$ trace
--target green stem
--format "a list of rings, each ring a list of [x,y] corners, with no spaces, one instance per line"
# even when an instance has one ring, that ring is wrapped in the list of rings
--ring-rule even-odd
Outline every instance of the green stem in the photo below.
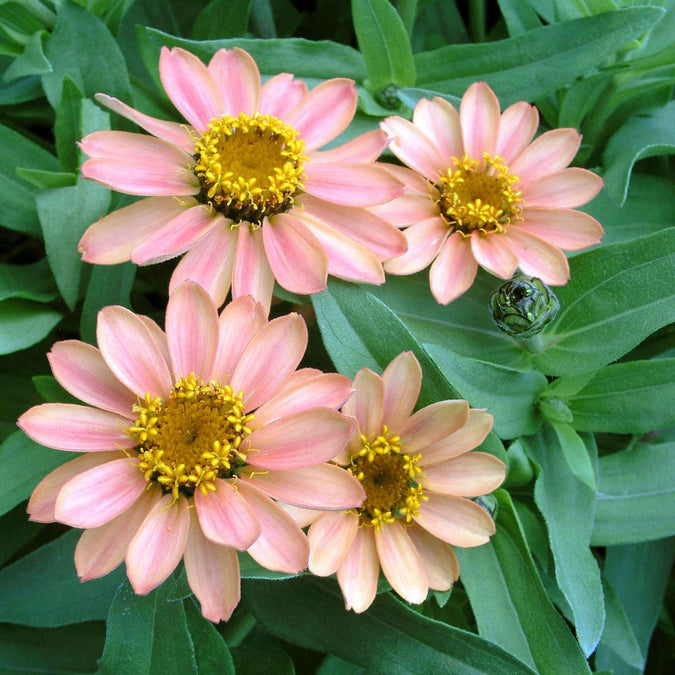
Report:
[[[485,0],[470,0],[469,5],[469,20],[471,36],[474,42],[484,42],[486,39],[486,15]]]
[[[529,338],[522,339],[521,342],[531,353],[536,354],[544,350],[545,344],[541,335],[536,335]]]

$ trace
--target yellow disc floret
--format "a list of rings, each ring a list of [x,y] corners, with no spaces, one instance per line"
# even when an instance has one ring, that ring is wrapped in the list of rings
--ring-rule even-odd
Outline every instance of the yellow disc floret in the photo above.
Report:
[[[305,143],[295,129],[272,116],[255,113],[251,116],[241,113],[238,117],[224,116],[209,123],[208,130],[195,145],[196,166],[194,170],[200,182],[202,198],[236,224],[245,221],[255,226],[261,224],[264,217],[287,211],[291,207],[298,192],[304,190],[303,177],[306,157],[303,153]]]
[[[205,493],[215,490],[215,479],[236,476],[245,463],[246,456],[240,447],[242,442],[251,432],[250,424],[254,418],[253,414],[245,415],[241,392],[235,394],[231,387],[213,381],[206,384],[192,374],[177,381],[166,400],[148,394],[132,408],[138,417],[128,432],[138,442],[139,466],[147,481],[154,481],[177,500],[180,493],[191,495],[197,487]]]

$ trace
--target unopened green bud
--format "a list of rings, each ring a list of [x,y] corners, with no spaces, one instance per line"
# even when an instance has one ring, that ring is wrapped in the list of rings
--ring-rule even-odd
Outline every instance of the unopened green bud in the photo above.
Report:
[[[399,87],[392,83],[391,83],[374,95],[377,102],[384,107],[391,109],[395,109],[400,108],[401,102],[397,94]]]

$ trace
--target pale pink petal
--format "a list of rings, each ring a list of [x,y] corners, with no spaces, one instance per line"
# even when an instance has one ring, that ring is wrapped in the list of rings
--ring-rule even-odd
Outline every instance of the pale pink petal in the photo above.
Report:
[[[136,401],[136,396],[116,378],[105,362],[99,350],[91,345],[75,340],[56,342],[47,356],[54,376],[64,388],[79,399],[96,407],[116,413],[135,420],[136,415],[131,411]]]
[[[380,531],[375,533],[375,543],[382,571],[394,590],[407,601],[414,604],[419,604],[426,599],[429,586],[423,563],[413,543],[408,536],[404,528],[398,521],[384,525]]]
[[[384,387],[384,399],[382,417],[382,424],[396,432],[401,428],[412,412],[419,396],[422,379],[422,371],[418,361],[412,352],[404,352],[395,358],[387,367],[382,376]]]
[[[85,452],[109,451],[118,448],[132,448],[137,442],[126,433],[130,421],[114,413],[76,404],[54,403],[45,403],[31,408],[19,418],[17,424],[31,439],[47,447],[62,450]]]
[[[321,464],[317,465],[284,471],[268,471],[264,473],[255,473],[250,479],[243,472],[241,479],[252,484],[270,496],[289,504],[307,508],[328,510],[349,509],[361,506],[365,498],[365,493],[359,481],[348,471],[332,464]]]
[[[557,173],[567,167],[577,153],[581,140],[581,135],[573,128],[563,128],[546,132],[540,136],[517,156],[509,167],[509,172],[519,178],[521,184],[527,184],[549,175]]]
[[[168,346],[168,341],[165,333],[154,320],[144,315],[138,315],[150,333],[153,340],[168,367],[170,363],[170,356]]]
[[[247,223],[243,223],[239,226],[232,282],[232,293],[233,299],[248,295],[252,296],[269,312],[274,284],[274,276],[270,268],[264,249],[262,228],[258,228],[251,232]]]
[[[272,271],[278,283],[289,291],[302,294],[311,294],[325,290],[328,270],[328,257],[322,245],[301,219],[290,213],[282,214],[275,216],[263,226],[263,238],[266,256]]]
[[[314,163],[337,162],[372,162],[376,160],[388,144],[388,138],[386,133],[382,129],[377,129],[362,134],[344,144],[332,149],[324,151],[315,151],[311,153],[309,160]]]
[[[429,274],[431,291],[437,301],[441,304],[448,304],[469,289],[473,283],[477,272],[477,262],[473,255],[470,239],[462,236],[459,232],[454,232],[446,241],[436,259],[431,266]]]
[[[337,572],[337,578],[345,600],[345,606],[347,610],[351,609],[357,613],[362,613],[370,606],[376,597],[379,572],[380,566],[377,554],[374,537],[374,527],[363,527],[358,530],[353,543]]]
[[[249,554],[260,564],[268,569],[296,574],[306,568],[309,555],[309,544],[305,535],[289,515],[268,497],[251,485],[241,481],[238,485],[239,489],[261,524],[262,532],[260,536],[248,550]]]
[[[117,131],[96,131],[84,137],[79,144],[83,152],[91,159],[105,159],[122,161],[134,164],[151,166],[157,164],[167,168],[174,167],[194,166],[195,162],[192,156],[193,151],[186,152],[172,144],[161,139],[133,132]]]
[[[180,562],[186,545],[190,522],[190,516],[187,499],[181,495],[174,504],[172,495],[167,494],[157,501],[130,543],[126,557],[127,574],[135,593],[139,595],[145,595],[166,580]]]
[[[191,280],[196,282],[210,294],[216,306],[220,307],[225,301],[231,285],[237,237],[236,230],[231,229],[227,220],[223,223],[215,226],[190,249],[178,264],[171,278],[169,289],[170,293],[185,280]]]
[[[345,78],[333,78],[319,84],[306,95],[289,114],[286,121],[297,130],[305,142],[305,147],[307,152],[317,149],[338,136],[343,131],[348,127],[354,116],[356,109],[358,97],[357,91],[353,81]]]
[[[261,114],[265,114],[273,116],[281,120],[286,120],[291,112],[300,101],[308,92],[307,86],[302,80],[294,79],[293,75],[288,73],[281,73],[269,79],[262,87],[262,93],[260,107]]]
[[[309,569],[315,576],[328,576],[336,572],[346,557],[356,537],[359,527],[359,517],[350,511],[339,511],[332,513],[326,513],[313,523],[307,532],[310,548]]]
[[[145,130],[157,137],[173,144],[191,154],[194,153],[195,140],[187,125],[153,118],[134,109],[116,98],[100,93],[95,95],[96,101],[113,111],[132,121]]]
[[[32,493],[27,506],[27,511],[30,516],[29,520],[36,522],[50,523],[55,521],[54,514],[54,506],[59,493],[63,486],[73,477],[96,466],[124,457],[123,452],[92,452],[80,456],[62,465],[50,473],[40,481]]]
[[[351,458],[359,453],[363,447],[363,443],[361,439],[361,433],[356,418],[352,417],[347,418],[353,421],[355,430],[344,449],[331,460],[340,466],[345,467],[349,466],[351,462]]]
[[[104,359],[117,378],[131,390],[142,398],[148,392],[154,397],[165,397],[174,385],[165,359],[157,345],[150,330],[141,318],[125,308],[118,306],[109,306],[99,311],[97,329],[97,340]]]
[[[453,106],[443,98],[434,97],[432,101],[425,99],[421,99],[415,108],[413,116],[413,122],[434,144],[440,157],[445,159],[446,167],[450,165],[451,157],[461,158],[464,154],[464,149],[459,115]]]
[[[322,374],[320,370],[307,367],[309,368],[302,368],[291,373],[288,376],[278,391],[274,398],[278,400],[281,394],[287,390],[292,390],[297,386],[305,383],[310,379],[318,376]],[[326,407],[334,407],[332,406],[323,406]]]
[[[463,96],[460,108],[460,116],[465,153],[470,157],[482,161],[484,152],[494,157],[497,144],[500,120],[500,110],[499,101],[489,86],[484,82],[478,82],[471,85]]]
[[[566,250],[576,251],[600,243],[604,232],[600,223],[591,216],[583,212],[569,209],[534,209],[526,208],[523,212],[524,221],[516,224],[519,229],[541,238],[551,244]]]
[[[406,532],[415,546],[424,566],[428,580],[430,588],[439,591],[448,591],[459,576],[459,564],[453,550],[448,544],[434,537],[420,527],[409,527]]]
[[[222,104],[215,84],[207,68],[196,56],[181,48],[174,48],[170,50],[163,46],[160,54],[159,71],[163,87],[174,105],[189,122],[198,130],[202,132],[206,131],[209,122],[214,118],[219,118],[223,112]]]
[[[298,314],[290,314],[271,321],[255,333],[243,352],[232,375],[231,384],[235,392],[243,391],[245,410],[255,409],[274,395],[287,376],[296,369],[305,351],[307,344],[307,329],[304,321]]]
[[[150,197],[113,212],[97,221],[89,227],[78,244],[78,249],[84,261],[97,264],[116,264],[130,260],[132,250],[149,236],[183,212],[197,203],[193,198],[188,197],[184,200],[179,201],[172,197]]]
[[[539,122],[539,113],[535,107],[524,101],[519,101],[505,109],[500,118],[499,129],[496,152],[504,161],[507,165],[530,143],[536,132]]]
[[[380,164],[390,173],[405,186],[405,190],[406,194],[410,193],[423,196],[428,196],[433,185],[420,174],[406,167],[388,163],[386,164]]]
[[[449,495],[427,492],[428,500],[422,503],[418,515],[414,517],[415,521],[432,535],[452,545],[462,547],[472,547],[486,543],[495,532],[495,525],[490,515],[481,507],[475,503],[466,499]]]
[[[208,206],[200,204],[186,210],[162,227],[158,229],[132,250],[131,255],[131,260],[138,265],[143,265],[160,262],[177,256],[181,254],[198,241],[213,228],[224,224],[225,220],[222,214],[211,212]]]
[[[360,432],[369,439],[382,434],[382,420],[385,392],[382,378],[371,370],[363,367],[356,375],[354,379],[354,392],[342,408],[343,414],[356,418]]]
[[[279,504],[283,509],[294,521],[301,529],[311,524],[326,513],[325,511],[321,510],[308,509],[280,502]]]
[[[98,527],[110,521],[131,506],[147,488],[147,482],[138,464],[138,459],[130,457],[110,461],[87,470],[70,479],[63,487],[59,493],[54,506],[54,517],[56,521],[83,529]]]
[[[480,266],[496,276],[508,280],[513,274],[518,265],[518,258],[512,251],[504,234],[494,233],[483,235],[474,230],[470,238],[472,255]]]
[[[386,169],[379,165],[351,163],[342,163],[338,164],[328,163],[313,164],[309,163],[305,167],[305,184],[307,193],[336,204],[354,207],[367,207],[381,204],[401,195],[404,191],[404,186]]]
[[[515,226],[510,228],[504,237],[508,240],[510,249],[517,255],[519,268],[526,274],[538,277],[548,284],[557,285],[565,285],[570,277],[569,265],[565,254],[558,248],[548,243],[542,239]]]
[[[424,220],[434,217],[438,217],[438,209],[430,195],[425,195],[414,193],[407,193],[387,203],[369,208],[369,211],[378,216],[395,227],[407,227]]]
[[[391,274],[406,275],[417,272],[425,268],[434,260],[447,236],[449,231],[448,227],[439,216],[433,216],[425,220],[415,223],[403,231],[408,244],[407,252],[398,257],[385,262],[385,270]]]
[[[239,560],[235,549],[213,543],[203,535],[200,529],[196,513],[192,510],[190,527],[184,553],[184,563],[190,587],[200,603],[202,615],[207,619],[215,623],[229,619],[240,600],[240,581]]]
[[[505,477],[506,467],[502,461],[490,454],[481,452],[472,452],[425,468],[421,482],[424,488],[444,494],[449,494],[465,497],[476,497],[490,493],[501,485]]]
[[[130,543],[154,504],[160,497],[159,491],[145,491],[128,509],[112,520],[101,526],[85,530],[78,541],[74,557],[76,569],[81,581],[86,581],[104,576],[118,567],[124,560]]]
[[[231,546],[239,550],[246,550],[261,534],[261,525],[253,511],[249,506],[245,497],[238,490],[239,481],[236,485],[227,480],[215,479],[216,490],[205,495],[200,488],[195,490],[194,499],[195,508],[199,517],[199,524],[205,536],[215,543],[227,546]]]
[[[306,467],[329,461],[344,448],[352,433],[353,427],[352,422],[336,411],[324,408],[315,408],[276,420],[254,431],[242,444],[242,448],[253,448],[247,455],[247,461],[250,465],[271,470],[275,469],[284,470]]]
[[[470,409],[467,422],[451,435],[431,445],[424,450],[421,462],[423,468],[461,455],[479,446],[486,438],[492,428],[494,419],[492,415],[483,410],[475,409]]]
[[[603,181],[599,176],[588,170],[580,168],[567,168],[558,173],[533,182],[526,185],[521,185],[523,199],[529,209],[537,207],[553,209],[564,208],[575,208],[588,202],[596,196],[603,186]]]
[[[191,281],[186,281],[177,288],[170,297],[166,313],[166,328],[172,371],[177,379],[192,373],[206,382],[212,372],[218,344],[219,329],[217,309],[208,293],[197,284]]]
[[[455,401],[443,401],[432,404],[423,408],[410,417],[400,429],[399,433],[404,450],[408,454],[417,452],[453,433],[465,424],[468,418],[468,402],[461,400]]]
[[[259,110],[261,97],[261,83],[259,70],[253,58],[245,51],[235,46],[233,50],[219,49],[212,58],[208,66],[208,70],[220,96],[223,108],[214,116],[219,116],[224,113],[237,118],[241,112],[250,116]]]

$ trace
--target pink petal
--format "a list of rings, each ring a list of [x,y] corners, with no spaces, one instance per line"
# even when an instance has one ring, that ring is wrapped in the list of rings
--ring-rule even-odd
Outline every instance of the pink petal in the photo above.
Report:
[[[337,573],[337,578],[345,600],[346,610],[352,609],[355,613],[362,613],[371,605],[376,596],[378,579],[380,566],[376,549],[374,537],[374,527],[365,527],[358,530],[353,543]]]
[[[432,265],[429,272],[431,292],[439,304],[448,304],[469,289],[473,283],[477,272],[477,263],[472,251],[471,240],[462,236],[459,232],[455,232],[447,239],[438,256]]]
[[[303,319],[298,314],[290,314],[273,320],[258,330],[252,337],[242,354],[232,376],[231,385],[236,392],[243,391],[245,410],[253,410],[273,396],[286,377],[297,368],[307,346],[307,330]]]
[[[360,135],[338,147],[323,151],[316,151],[312,152],[309,160],[314,163],[337,162],[362,162],[369,163],[375,161],[388,144],[388,138],[386,133],[380,129],[376,129]]]
[[[496,150],[496,154],[503,158],[504,162],[508,165],[530,142],[535,135],[539,122],[539,114],[535,107],[524,101],[520,101],[506,108],[500,117],[499,131]]]
[[[430,588],[440,591],[448,591],[459,576],[459,564],[453,550],[448,544],[434,537],[420,527],[410,527],[405,531],[415,546],[424,566]]]
[[[551,175],[526,185],[521,185],[523,199],[529,208],[539,207],[551,209],[564,208],[573,208],[583,205],[595,197],[603,186],[603,180],[593,172],[580,168],[567,168],[556,174]]]
[[[138,459],[130,457],[110,461],[87,470],[70,479],[60,491],[54,506],[54,519],[60,522],[83,529],[98,527],[110,521],[131,506],[145,490],[148,484],[138,464]]]
[[[173,386],[168,366],[151,333],[141,318],[125,308],[118,306],[108,306],[98,313],[97,340],[104,359],[117,378],[133,392],[142,397],[147,393],[152,394],[153,398],[166,396]]]
[[[356,375],[354,379],[354,392],[342,408],[343,414],[357,419],[359,432],[369,439],[382,434],[382,419],[385,393],[383,379],[371,370],[363,367]]]
[[[191,150],[187,152],[161,139],[133,132],[117,131],[96,131],[84,137],[79,144],[83,152],[91,159],[107,159],[128,162],[133,165],[137,164],[151,166],[155,164],[163,165],[167,168],[175,167],[194,166],[194,161]]]
[[[395,227],[407,227],[424,220],[434,217],[438,217],[438,210],[432,199],[429,195],[424,195],[413,193],[407,193],[387,203],[370,208],[369,211],[378,216]]]
[[[159,69],[161,81],[166,92],[174,105],[195,128],[202,132],[206,131],[209,122],[214,118],[219,118],[223,112],[222,104],[215,84],[208,69],[196,56],[180,48],[169,49],[163,46],[160,55]]]
[[[570,278],[569,264],[566,257],[562,251],[536,236],[522,230],[518,226],[510,227],[505,236],[508,240],[510,249],[517,255],[520,269],[526,274],[538,277],[548,284],[557,285],[564,285]]]
[[[429,587],[423,563],[413,543],[400,523],[396,522],[387,524],[380,531],[375,533],[375,542],[382,571],[394,590],[407,601],[414,604],[419,604],[426,599]]]
[[[401,442],[406,453],[415,453],[448,436],[464,425],[468,418],[468,402],[461,400],[456,401],[443,401],[429,405],[418,411],[406,421],[399,431]]]
[[[300,218],[289,213],[276,215],[262,227],[265,251],[270,267],[278,283],[289,291],[304,294],[312,294],[326,289],[328,262],[326,252],[321,244]]]
[[[472,452],[425,468],[421,481],[424,488],[444,494],[450,494],[463,497],[476,497],[490,493],[499,487],[504,480],[506,473],[506,467],[502,461],[490,454],[481,452]]]
[[[96,407],[116,413],[134,420],[136,415],[131,411],[136,401],[136,396],[116,378],[105,362],[99,350],[91,345],[75,340],[56,342],[47,356],[53,373],[58,382],[68,391],[79,399]]]
[[[567,209],[563,210],[535,209],[526,208],[523,212],[524,222],[518,223],[518,229],[541,238],[551,244],[566,250],[577,251],[599,243],[604,233],[602,226],[591,216],[583,212]]]
[[[307,153],[318,148],[335,138],[346,129],[352,120],[356,110],[358,95],[353,81],[345,78],[333,78],[319,84],[306,95],[289,115],[286,121],[296,129],[304,140]]]
[[[205,495],[201,490],[195,490],[194,501],[201,529],[206,537],[215,543],[245,551],[261,534],[261,525],[246,499],[238,490],[239,482],[235,485],[229,481],[215,479],[216,490]]]
[[[162,120],[148,116],[134,109],[115,98],[104,94],[100,93],[95,95],[96,101],[113,111],[132,121],[145,130],[157,137],[173,144],[190,154],[194,153],[195,140],[186,125]]]
[[[260,536],[252,546],[248,549],[248,553],[260,564],[268,569],[296,574],[306,568],[309,555],[309,544],[306,537],[288,514],[264,494],[251,485],[241,481],[238,487],[261,524],[262,532]]]
[[[238,235],[233,272],[232,289],[232,295],[234,299],[248,295],[252,296],[269,312],[274,284],[274,276],[270,268],[264,249],[262,228],[258,228],[251,232],[247,224],[243,223],[238,229]]]
[[[425,99],[420,100],[414,110],[413,122],[424,134],[427,138],[433,141],[441,158],[445,159],[446,167],[450,165],[451,157],[461,158],[464,154],[462,134],[459,116],[454,107],[445,99],[435,96],[432,101]]]
[[[175,504],[171,495],[167,494],[157,501],[130,543],[126,557],[127,574],[135,593],[144,596],[168,578],[180,561],[186,546],[190,522],[190,516],[187,499],[181,495]]]
[[[401,195],[404,190],[403,185],[386,169],[378,165],[351,163],[324,163],[314,164],[308,163],[305,167],[306,180],[305,184],[307,193],[336,204],[354,207],[366,207],[381,204]]]
[[[410,193],[423,196],[428,196],[432,188],[432,184],[420,174],[406,167],[393,164],[381,164],[390,173],[405,186],[405,193],[408,194]]]
[[[293,520],[301,529],[311,524],[320,517],[327,513],[325,511],[302,508],[280,502],[279,505]]]
[[[184,563],[190,587],[200,603],[203,616],[212,622],[227,621],[231,616],[240,599],[240,576],[238,555],[233,548],[217,545],[202,535],[196,515],[193,510],[184,556]]]
[[[422,371],[418,361],[412,352],[403,352],[388,365],[383,374],[382,379],[384,386],[384,399],[382,417],[382,424],[388,426],[390,430],[398,431],[411,414],[419,396],[422,379]]]
[[[164,359],[167,365],[170,363],[170,356],[168,346],[168,341],[165,333],[164,332],[155,321],[144,315],[138,315],[143,323],[149,331],[154,342],[157,348]]]
[[[236,47],[231,50],[219,49],[212,58],[208,66],[208,71],[218,91],[222,105],[221,111],[213,116],[224,113],[237,118],[241,112],[250,116],[260,109],[261,91],[260,73],[254,60],[247,52]]]
[[[523,185],[540,179],[546,176],[557,173],[567,167],[577,153],[581,140],[581,135],[573,128],[563,128],[546,132],[540,136],[517,156],[509,168],[510,173],[517,176]]]
[[[250,482],[269,496],[292,505],[309,508],[326,510],[349,509],[361,506],[365,498],[365,493],[359,481],[348,471],[332,464],[321,464],[317,465],[284,471],[269,471],[265,473],[255,473],[251,478],[247,478],[244,472],[241,479]]]
[[[449,231],[448,227],[439,216],[433,216],[425,220],[415,223],[403,231],[408,244],[407,252],[400,256],[387,261],[385,265],[386,271],[392,274],[405,275],[417,272],[425,268],[434,260],[447,236]]]
[[[472,547],[486,543],[495,532],[495,525],[489,514],[482,508],[475,503],[463,498],[428,492],[428,501],[422,503],[419,511],[419,515],[414,518],[416,522],[434,536],[452,545],[462,547]]]
[[[180,202],[172,197],[150,197],[113,212],[97,221],[89,227],[78,244],[78,249],[84,261],[97,264],[116,264],[130,260],[132,250],[138,246],[141,242],[189,208],[197,203],[194,199],[188,197]]]
[[[420,463],[424,467],[456,457],[477,447],[483,442],[491,430],[494,418],[484,410],[470,409],[467,422],[451,435],[431,445],[425,449]]]
[[[126,433],[130,421],[114,413],[76,404],[46,403],[31,408],[19,418],[17,424],[31,439],[47,447],[62,450],[85,452],[107,451],[118,448],[133,448],[137,442]]]
[[[460,116],[465,152],[469,157],[482,161],[484,152],[494,157],[497,143],[500,119],[500,110],[499,101],[489,86],[484,82],[478,82],[471,85],[464,95],[460,108]]]
[[[293,75],[286,73],[281,73],[269,79],[262,87],[262,92],[260,108],[261,114],[267,114],[275,117],[281,120],[287,120],[291,112],[300,101],[308,92],[307,86],[302,80],[294,79]]]
[[[482,235],[475,230],[470,238],[471,244],[471,249],[473,256],[479,265],[494,275],[504,279],[510,279],[518,265],[518,259],[509,246],[508,241],[503,234],[493,233]]]
[[[354,541],[359,529],[359,517],[349,511],[339,511],[332,513],[326,513],[312,524],[307,534],[310,546],[309,569],[315,576],[328,576],[336,572],[345,559]]]

